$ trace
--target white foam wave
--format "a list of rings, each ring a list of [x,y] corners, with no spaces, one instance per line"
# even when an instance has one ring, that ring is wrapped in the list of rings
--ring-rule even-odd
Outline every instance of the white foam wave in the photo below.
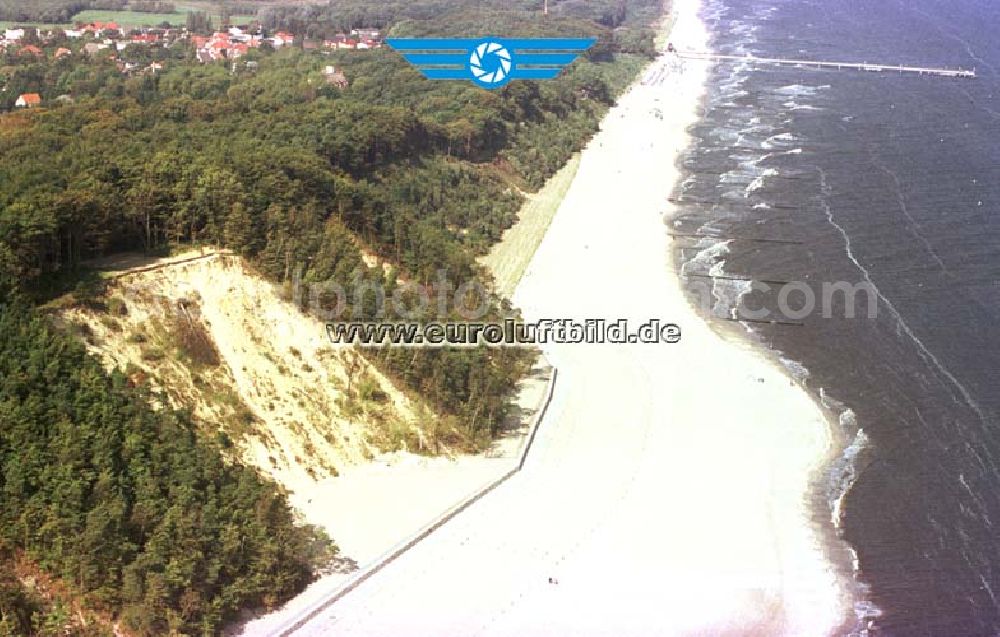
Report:
[[[858,455],[869,446],[870,441],[864,430],[859,428],[852,441],[844,450],[839,458],[832,463],[828,473],[828,498],[831,508],[831,520],[836,529],[841,529],[843,501],[857,477],[857,469],[856,462]],[[842,427],[847,423],[852,422],[855,417],[853,411],[849,408],[840,414],[840,423]]]
[[[810,374],[809,370],[801,363],[792,359],[783,356],[779,356],[779,360],[792,377],[801,382],[805,381],[809,378]]]
[[[801,110],[814,111],[819,111],[823,109],[811,105],[805,104],[800,104],[792,100],[783,103],[782,106],[788,109],[795,111]]]
[[[829,87],[828,85],[824,86],[809,86],[798,84],[791,84],[775,90],[776,94],[796,96],[814,96],[818,91]]]
[[[767,177],[775,176],[779,174],[777,170],[771,169],[766,169],[748,185],[744,192],[744,197],[747,198],[753,193],[763,188],[765,181]]]

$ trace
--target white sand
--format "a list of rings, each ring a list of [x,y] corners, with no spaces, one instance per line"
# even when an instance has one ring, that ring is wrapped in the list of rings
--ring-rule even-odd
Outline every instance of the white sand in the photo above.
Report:
[[[670,212],[666,199],[678,175],[674,161],[689,142],[685,130],[694,120],[707,69],[689,61],[683,75],[655,72],[621,100],[583,156],[579,172],[514,298],[528,318],[627,318],[636,323],[655,317],[681,324],[684,333],[682,344],[649,346],[548,345],[545,352],[561,372],[556,396],[525,470],[311,621],[299,634],[308,635],[708,635],[828,635],[836,629],[847,611],[845,589],[826,562],[804,500],[809,478],[831,449],[828,425],[821,409],[768,358],[711,330],[689,306],[671,266],[663,215]],[[679,18],[672,40],[682,48],[706,49],[708,38],[696,16],[697,0],[676,0]]]

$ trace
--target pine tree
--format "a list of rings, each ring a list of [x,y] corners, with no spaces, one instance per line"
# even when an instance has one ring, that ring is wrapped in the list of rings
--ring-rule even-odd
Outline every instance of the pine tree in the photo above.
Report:
[[[223,233],[224,245],[241,255],[247,255],[254,253],[254,239],[256,234],[253,221],[245,205],[241,201],[237,201],[232,204],[230,212],[225,221]]]

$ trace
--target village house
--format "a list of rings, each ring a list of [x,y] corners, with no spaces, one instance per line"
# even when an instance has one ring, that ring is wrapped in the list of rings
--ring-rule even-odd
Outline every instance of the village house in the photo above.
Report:
[[[96,55],[102,50],[108,49],[109,45],[105,43],[89,42],[84,45],[84,51],[89,55]]]
[[[349,87],[349,83],[344,73],[333,66],[325,66],[324,77],[327,83],[342,89]]]
[[[41,105],[41,96],[36,93],[21,94],[15,103],[16,108],[33,108]]]
[[[131,35],[130,40],[131,44],[140,44],[151,45],[160,43],[161,39],[160,34],[150,33],[139,33]]]
[[[285,46],[292,46],[294,43],[294,35],[279,30],[271,39],[272,45],[276,48],[281,48]]]
[[[72,51],[69,49],[60,47],[56,50],[54,54],[54,59],[58,60],[61,59],[72,56]]]
[[[4,39],[12,43],[17,43],[24,39],[25,35],[25,29],[6,29],[4,35]]]
[[[379,40],[381,35],[378,29],[363,28],[359,29],[351,29],[351,35],[360,40]]]
[[[86,32],[92,33],[96,36],[119,34],[121,30],[118,24],[114,22],[107,22],[107,23],[96,21],[83,27],[83,31]]]
[[[253,36],[249,31],[239,26],[229,26],[228,33],[232,38],[237,39],[249,38]]]
[[[44,52],[36,46],[32,45],[26,45],[19,50],[18,53],[19,56],[23,56],[32,55],[36,57],[41,58],[45,56]]]

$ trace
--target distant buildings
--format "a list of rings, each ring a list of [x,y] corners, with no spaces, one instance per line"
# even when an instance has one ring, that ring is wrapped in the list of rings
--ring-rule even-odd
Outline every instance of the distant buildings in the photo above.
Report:
[[[287,32],[279,31],[270,39],[271,44],[276,48],[281,48],[285,46],[291,46],[294,44],[295,36]]]
[[[323,46],[328,49],[347,50],[360,50],[380,48],[382,45],[382,39],[379,31],[372,29],[354,29],[350,35],[342,33],[336,35],[332,38],[324,41]]]
[[[241,33],[237,35],[225,32],[218,32],[209,37],[199,36],[193,36],[191,40],[195,43],[197,59],[204,63],[218,60],[231,59],[237,59],[246,55],[250,49],[259,47],[262,40],[259,36],[249,36]]]
[[[89,42],[84,45],[84,52],[90,55],[96,55],[101,51],[109,48],[111,46],[109,44],[102,42]]]
[[[339,33],[329,39],[321,41],[304,39],[283,29],[267,36],[259,26],[232,26],[211,35],[199,35],[182,28],[154,28],[124,29],[115,22],[94,21],[88,24],[77,24],[75,28],[46,31],[26,27],[0,29],[0,50],[9,50],[22,57],[57,60],[72,58],[75,53],[97,58],[105,56],[124,74],[154,74],[163,70],[164,66],[161,62],[140,62],[129,54],[129,46],[164,47],[183,45],[193,47],[196,60],[205,64],[223,60],[234,61],[246,57],[250,50],[266,45],[276,49],[298,46],[306,51],[363,50],[383,47],[382,35],[378,29],[352,29],[350,33]],[[350,84],[344,73],[333,66],[327,66],[322,76],[329,85],[345,88]],[[41,97],[34,92],[19,96],[17,108],[32,108],[41,105]],[[83,40],[78,44],[57,46],[66,42],[58,39],[61,34],[72,40]],[[257,62],[247,62],[246,69],[256,70]]]
[[[253,33],[242,27],[230,27],[227,32],[218,32],[210,36],[191,35],[190,40],[194,45],[197,59],[204,63],[225,59],[233,60],[245,56],[249,49],[257,48],[266,43],[276,49],[291,47],[296,43],[296,35],[286,31],[279,31],[266,38],[259,32]],[[303,40],[300,46],[305,50],[314,50],[320,48],[358,50],[380,48],[382,43],[380,31],[373,29],[355,29],[350,35],[343,33],[322,42]]]
[[[144,44],[148,45],[157,44],[161,42],[161,37],[160,33],[146,32],[144,33],[137,33],[132,35],[129,40],[133,44]]]
[[[379,29],[352,29],[351,34],[362,41],[379,40],[381,36]]]
[[[121,28],[116,22],[107,22],[107,23],[96,21],[86,25],[81,30],[86,33],[91,33],[97,36],[107,36],[119,34],[121,32]]]

